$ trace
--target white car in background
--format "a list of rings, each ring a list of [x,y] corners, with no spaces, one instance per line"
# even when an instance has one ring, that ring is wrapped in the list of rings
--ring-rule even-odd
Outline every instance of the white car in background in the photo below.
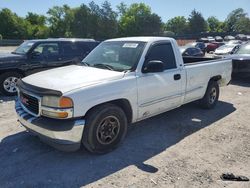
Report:
[[[240,46],[239,44],[226,44],[222,46],[221,46],[215,50],[214,54],[216,55],[214,56],[221,56],[231,54],[235,52]]]

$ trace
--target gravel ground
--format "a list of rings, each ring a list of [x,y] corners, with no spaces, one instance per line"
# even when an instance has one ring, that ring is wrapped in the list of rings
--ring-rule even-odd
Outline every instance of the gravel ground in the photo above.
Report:
[[[13,98],[0,97],[0,166],[0,177],[1,187],[79,187],[83,186],[90,187],[163,187],[207,187],[250,188],[250,182],[228,182],[220,180],[220,175],[225,172],[229,172],[250,177],[250,101],[250,84],[242,81],[237,81],[230,85],[221,89],[220,101],[214,110],[202,110],[195,104],[190,104],[130,126],[126,140],[117,150],[105,155],[93,155],[83,149],[73,153],[66,153],[58,151],[41,142],[38,138],[30,135],[17,123],[15,113],[13,109],[14,105]]]
[[[14,46],[8,46],[4,47],[0,46],[0,53],[8,53],[13,51],[18,47]]]

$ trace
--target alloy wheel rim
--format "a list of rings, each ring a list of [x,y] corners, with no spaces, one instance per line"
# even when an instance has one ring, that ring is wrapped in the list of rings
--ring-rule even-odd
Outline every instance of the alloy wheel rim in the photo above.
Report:
[[[216,89],[217,88],[212,88],[210,94],[209,100],[210,104],[213,104],[215,102],[217,94]]]
[[[96,134],[98,142],[104,145],[107,145],[111,143],[117,138],[120,131],[120,123],[117,117],[113,116],[108,116],[104,118],[98,126]]]
[[[3,83],[3,86],[5,90],[6,91],[10,93],[15,93],[17,91],[17,87],[16,87],[18,79],[17,77],[9,77],[5,79]]]

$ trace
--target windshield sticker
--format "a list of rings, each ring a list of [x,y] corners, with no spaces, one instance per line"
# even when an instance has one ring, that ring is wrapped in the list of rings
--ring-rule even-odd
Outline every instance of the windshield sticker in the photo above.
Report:
[[[138,44],[139,43],[125,43],[123,46],[123,48],[137,48]]]

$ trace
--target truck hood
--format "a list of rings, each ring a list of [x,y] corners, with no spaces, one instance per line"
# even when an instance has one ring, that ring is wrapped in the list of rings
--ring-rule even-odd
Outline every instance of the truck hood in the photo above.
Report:
[[[53,69],[46,71],[40,72],[29,76],[22,79],[25,83],[38,87],[48,89],[59,91],[63,93],[69,92],[70,91],[76,89],[93,85],[106,82],[109,81],[123,78],[125,73],[123,72],[119,72],[108,70],[97,68],[82,66],[72,65],[70,66],[69,66]]]
[[[20,60],[25,59],[25,55],[21,55],[9,53],[0,53],[0,63],[4,63],[8,62],[9,63],[16,62]]]

